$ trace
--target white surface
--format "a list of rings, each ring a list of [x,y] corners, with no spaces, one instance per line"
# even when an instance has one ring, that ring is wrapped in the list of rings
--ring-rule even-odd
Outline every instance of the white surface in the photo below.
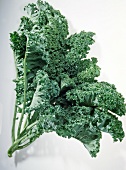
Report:
[[[126,170],[126,137],[122,143],[113,143],[111,138],[108,134],[103,134],[103,138],[101,142],[101,149],[97,158],[91,158],[87,151],[79,141],[73,139],[69,140],[58,137],[55,133],[45,134],[37,140],[34,144],[18,153],[11,158],[7,158],[7,150],[11,143],[11,126],[13,114],[14,100],[14,84],[11,80],[15,78],[14,64],[12,52],[9,46],[9,33],[17,29],[20,17],[24,15],[23,10],[24,5],[30,2],[37,2],[34,0],[23,0],[19,1],[15,0],[0,0],[0,82],[0,147],[0,170],[41,170]],[[64,14],[68,20],[70,25],[70,33],[78,32],[82,30],[96,32],[96,37],[95,35],[96,42],[92,47],[89,55],[98,57],[100,66],[102,69],[101,79],[115,84],[117,88],[124,96],[126,98],[126,32],[126,0],[63,0],[48,0],[55,8],[60,10],[62,14]],[[123,116],[123,124],[126,133],[126,118]]]

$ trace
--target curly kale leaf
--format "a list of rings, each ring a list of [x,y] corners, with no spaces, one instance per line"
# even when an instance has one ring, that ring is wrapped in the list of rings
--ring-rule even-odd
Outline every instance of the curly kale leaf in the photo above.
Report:
[[[96,156],[96,155],[99,151],[101,135],[101,131],[95,126],[91,123],[93,123],[93,119],[91,115],[92,113],[92,109],[91,107],[83,106],[75,106],[64,109],[58,106],[55,111],[56,121],[57,128],[56,129],[57,134],[63,137],[67,137],[70,138],[72,137],[81,141],[90,153],[92,157]]]
[[[10,33],[11,49],[12,48],[14,52],[17,57],[24,58],[25,54],[26,46],[26,37],[23,33],[21,36],[17,33],[19,32],[14,31],[13,33]]]
[[[124,133],[122,126],[122,122],[118,120],[118,117],[112,114],[107,110],[106,109],[96,108],[94,111],[93,120],[93,124],[95,124],[98,128],[100,130],[104,132],[106,132],[110,134],[113,138],[114,141],[118,141],[119,139],[121,142],[124,137],[125,136]]]
[[[82,31],[79,34],[75,33],[75,34],[70,36],[67,40],[66,44],[68,53],[68,56],[72,56],[74,53],[74,57],[78,59],[86,58],[86,56],[88,53],[90,49],[90,44],[91,46],[94,42],[93,36],[96,34],[92,32],[88,32]]]
[[[100,82],[96,79],[100,74],[100,68],[97,64],[97,59],[93,57],[91,58],[86,58],[91,46],[94,42],[93,36],[96,35],[92,32],[88,32],[82,31],[78,33],[68,36],[68,26],[66,18],[59,11],[54,9],[51,5],[44,1],[38,0],[36,4],[32,3],[27,5],[25,9],[27,16],[22,16],[18,30],[10,34],[11,47],[14,53],[14,57],[16,69],[16,78],[14,81],[16,84],[16,102],[14,111],[14,115],[12,127],[12,145],[8,151],[8,156],[12,156],[13,152],[24,148],[29,145],[45,132],[50,132],[55,131],[60,136],[68,138],[74,138],[82,142],[93,158],[96,157],[100,147],[100,140],[102,137],[102,132],[110,133],[114,141],[122,141],[125,135],[122,127],[122,123],[118,117],[124,115],[125,115],[126,109],[124,98],[117,90],[115,86],[106,82]]]
[[[97,59],[95,58],[91,58],[91,60],[85,69],[82,70],[84,71],[79,72],[77,75],[77,81],[78,83],[82,83],[86,81],[87,82],[93,82],[97,76],[98,77],[100,74],[100,67],[96,65],[97,61]]]
[[[64,44],[64,39],[67,37],[68,33],[68,28],[67,21],[64,16],[62,16],[60,12],[56,10],[55,10],[46,2],[39,1],[38,0],[37,5],[33,4],[29,4],[29,5],[25,7],[25,9],[29,15],[29,17],[24,17],[24,15],[21,19],[21,22],[19,28],[17,32],[11,33],[11,37],[10,38],[11,42],[11,46],[16,55],[16,60],[20,59],[21,58],[25,58],[26,55],[27,57],[27,67],[29,70],[29,72],[33,71],[34,77],[35,75],[37,70],[42,69],[42,67],[48,64],[50,65],[49,60],[53,60],[54,54],[59,55],[62,53],[62,47]],[[46,71],[48,71],[48,67],[44,69],[46,69]],[[44,17],[45,19],[42,18]]]
[[[78,73],[79,72],[83,71],[85,67],[85,63],[83,61],[84,57],[85,59],[90,49],[90,44],[91,46],[94,42],[94,38],[93,40],[94,33],[93,32],[89,32],[81,31],[81,32],[77,34],[76,32],[75,34],[70,36],[66,41],[66,51],[67,49],[66,58],[66,64],[65,62],[66,68],[65,67],[67,74],[71,77],[75,77]]]
[[[30,110],[35,110],[42,109],[46,103],[49,103],[51,99],[57,97],[59,95],[60,89],[57,82],[54,81],[49,79],[48,74],[45,72],[41,70],[39,70],[36,75],[36,90],[33,96],[33,98],[30,106]]]
[[[70,89],[72,90],[67,91],[66,96],[67,100],[71,102],[76,104],[77,105],[87,105],[97,107],[106,108],[106,109],[111,111],[120,116],[125,115],[126,108],[125,107],[124,100],[123,96],[119,93],[117,91],[114,85],[112,85],[106,82],[97,82],[89,83],[91,82],[86,82],[84,83],[79,85],[74,89]]]

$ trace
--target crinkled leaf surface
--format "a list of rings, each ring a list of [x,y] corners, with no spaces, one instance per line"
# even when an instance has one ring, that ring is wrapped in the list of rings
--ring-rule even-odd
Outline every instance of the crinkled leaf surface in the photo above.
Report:
[[[92,32],[81,31],[80,33],[68,36],[68,26],[67,21],[60,11],[53,9],[53,7],[46,2],[38,0],[36,4],[28,4],[25,8],[28,15],[21,18],[19,29],[10,34],[11,46],[14,52],[17,72],[17,77],[15,81],[16,85],[17,110],[17,114],[19,117],[23,108],[21,106],[25,102],[24,114],[28,115],[25,129],[21,131],[20,138],[27,134],[28,136],[29,144],[45,132],[49,132],[56,131],[57,134],[63,137],[74,138],[82,142],[92,156],[95,157],[99,151],[100,145],[100,140],[102,137],[102,132],[108,133],[113,137],[114,141],[120,140],[121,142],[124,137],[124,132],[122,126],[122,122],[118,120],[118,116],[125,115],[126,108],[123,96],[118,92],[115,86],[106,82],[98,82],[97,78],[100,74],[100,68],[97,64],[97,59],[93,57],[91,58],[86,58],[91,46],[94,42],[93,36],[96,35]],[[21,142],[18,142],[18,146],[15,150],[24,146]],[[24,87],[26,97],[24,102]]]

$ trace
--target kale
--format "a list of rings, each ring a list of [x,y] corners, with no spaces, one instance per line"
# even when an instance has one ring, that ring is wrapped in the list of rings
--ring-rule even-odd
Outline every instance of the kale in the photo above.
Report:
[[[110,133],[114,141],[122,141],[125,135],[122,127],[122,123],[119,119],[119,116],[125,115],[126,110],[124,97],[116,89],[115,85],[105,82],[98,81],[97,78],[100,74],[100,68],[97,64],[97,59],[93,57],[91,58],[87,58],[87,54],[89,53],[90,47],[94,42],[93,36],[96,35],[92,32],[88,32],[82,31],[69,36],[68,28],[68,24],[66,19],[59,11],[54,9],[51,5],[44,1],[38,0],[36,4],[29,4],[24,8],[27,12],[27,16],[22,16],[18,30],[10,34],[11,47],[14,53],[14,57],[16,69],[16,78],[14,81],[16,84],[16,97],[12,129],[12,145],[8,151],[8,155],[10,158],[15,151],[25,148],[37,139],[41,135],[46,132],[46,133],[55,131],[60,136],[67,138],[74,138],[82,142],[89,152],[92,157],[96,157],[100,147],[100,140],[102,137],[102,132]]]

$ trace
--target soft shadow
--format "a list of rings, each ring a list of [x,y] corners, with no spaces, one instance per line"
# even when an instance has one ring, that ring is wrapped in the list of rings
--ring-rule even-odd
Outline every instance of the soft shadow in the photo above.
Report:
[[[29,158],[34,157],[44,157],[44,158],[49,156],[50,157],[55,157],[55,156],[60,154],[61,140],[63,139],[57,139],[61,137],[57,137],[59,136],[57,135],[54,132],[50,133],[46,133],[44,134],[32,144],[29,146],[28,147],[16,152],[15,157],[15,164],[17,167],[18,163],[19,163],[24,161]]]
[[[55,164],[59,157],[63,162],[62,162],[65,168],[68,169],[68,166],[71,170],[73,166],[77,168],[78,167],[87,167],[88,170],[107,170],[118,169],[125,170],[126,166],[125,161],[125,156],[126,144],[124,143],[116,143],[112,144],[111,139],[104,138],[102,142],[102,147],[101,145],[100,151],[97,157],[92,159],[88,152],[85,148],[82,143],[74,139],[67,139],[60,137],[54,132],[48,134],[44,134],[38,139],[30,146],[18,152],[16,152],[15,159],[15,163],[16,167],[17,165],[26,161],[32,158],[40,158],[44,161],[45,160],[51,161],[49,160],[53,159]]]

